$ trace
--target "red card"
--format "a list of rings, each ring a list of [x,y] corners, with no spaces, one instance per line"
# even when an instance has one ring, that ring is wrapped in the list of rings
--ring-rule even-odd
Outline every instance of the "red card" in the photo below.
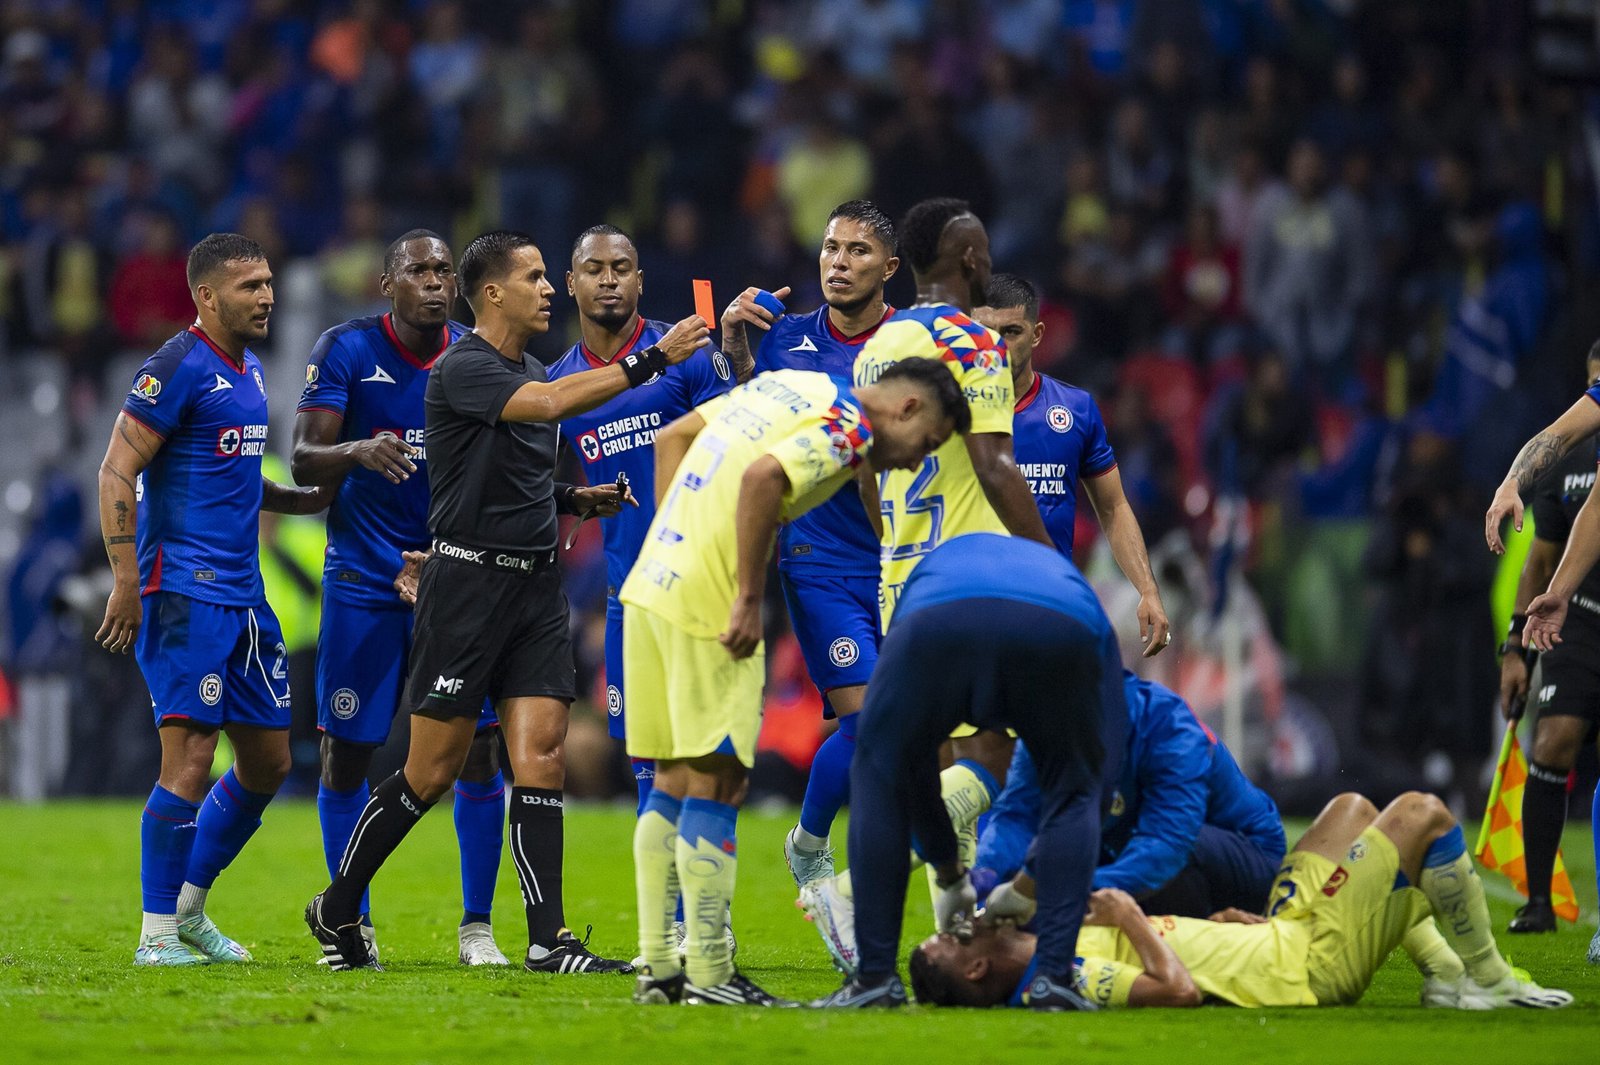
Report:
[[[695,306],[695,311],[706,323],[708,327],[715,329],[718,323],[712,291],[711,281],[704,279],[694,279],[693,283]]]

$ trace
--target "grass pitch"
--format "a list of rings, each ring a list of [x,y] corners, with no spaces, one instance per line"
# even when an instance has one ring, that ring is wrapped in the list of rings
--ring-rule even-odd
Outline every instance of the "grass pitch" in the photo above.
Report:
[[[1569,832],[1564,852],[1586,910],[1583,924],[1551,936],[1501,939],[1503,948],[1545,984],[1570,989],[1579,1001],[1563,1013],[1422,1011],[1415,1003],[1420,980],[1399,953],[1378,976],[1361,1006],[1347,1009],[1162,1011],[1042,1016],[1013,1011],[907,1009],[895,1013],[639,1008],[629,1002],[632,977],[530,975],[523,971],[464,971],[455,961],[460,899],[453,831],[447,808],[427,817],[380,875],[372,893],[386,973],[332,974],[313,963],[319,953],[300,920],[302,905],[326,880],[314,807],[305,801],[274,804],[259,835],[217,884],[210,911],[222,928],[251,947],[257,961],[247,966],[165,971],[134,970],[131,960],[138,929],[137,800],[0,807],[5,852],[0,867],[0,1062],[116,1062],[141,1059],[218,1062],[452,1063],[470,1061],[652,1063],[803,1061],[1034,1061],[1093,1060],[1119,1063],[1412,1063],[1593,1061],[1600,1038],[1600,971],[1582,961],[1593,925],[1594,875],[1586,832]],[[750,814],[742,819],[737,919],[741,966],[774,993],[805,999],[838,984],[814,932],[798,913],[780,849],[790,818]],[[630,809],[592,807],[567,809],[566,911],[579,930],[594,923],[593,947],[615,956],[635,954]],[[513,869],[503,861],[495,915],[498,940],[517,959],[526,941]],[[911,894],[907,946],[929,923],[927,896],[919,881]],[[1488,874],[1500,924],[1512,911],[1503,880]]]

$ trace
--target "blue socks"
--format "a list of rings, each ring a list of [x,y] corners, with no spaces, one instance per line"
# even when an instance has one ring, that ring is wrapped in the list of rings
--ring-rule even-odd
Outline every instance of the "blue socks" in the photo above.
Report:
[[[651,759],[630,758],[630,762],[633,772],[638,795],[638,801],[636,816],[642,816],[654,787],[655,771],[655,762]]]
[[[1435,868],[1450,865],[1466,853],[1464,836],[1460,826],[1456,825],[1449,831],[1432,842],[1424,853],[1423,866],[1429,868]]]
[[[464,912],[462,923],[489,922],[501,855],[505,819],[503,774],[497,772],[490,780],[482,782],[458,780],[455,786],[454,821],[460,852]]]
[[[860,713],[840,718],[837,730],[825,740],[814,757],[801,810],[799,822],[802,829],[813,836],[826,839],[837,814],[849,797],[850,768],[856,747],[856,737]]]
[[[1592,819],[1591,823],[1592,829],[1591,834],[1593,846],[1597,864],[1595,868],[1600,869],[1600,829],[1600,813],[1600,786],[1596,786],[1592,802]]]
[[[231,767],[213,786],[199,810],[193,847],[185,879],[200,889],[210,889],[219,874],[239,853],[260,826],[262,814],[273,798],[273,794],[248,791],[240,783]]]
[[[197,833],[196,820],[199,806],[174,794],[157,784],[150,793],[141,818],[141,883],[143,911],[148,914],[175,915],[179,893],[189,867]]]
[[[317,805],[322,834],[325,858],[330,878],[336,875],[344,853],[355,827],[370,798],[370,788],[364,778],[359,787],[349,792],[335,791],[319,783]],[[369,894],[364,890],[360,900],[359,913],[366,916],[370,911]]]

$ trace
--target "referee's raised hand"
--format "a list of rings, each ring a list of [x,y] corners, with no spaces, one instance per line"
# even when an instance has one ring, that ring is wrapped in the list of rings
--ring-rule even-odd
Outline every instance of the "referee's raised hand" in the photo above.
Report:
[[[662,351],[669,366],[684,362],[696,351],[710,343],[709,326],[699,315],[691,315],[675,324],[654,346]]]
[[[356,441],[350,452],[361,466],[380,473],[393,483],[398,484],[406,480],[417,470],[410,457],[418,453],[417,449],[401,440],[394,433],[384,432],[370,439]]]

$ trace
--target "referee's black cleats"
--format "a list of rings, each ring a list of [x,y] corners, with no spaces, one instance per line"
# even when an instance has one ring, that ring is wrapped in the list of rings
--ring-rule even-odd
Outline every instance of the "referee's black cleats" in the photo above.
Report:
[[[1556,928],[1556,916],[1548,898],[1533,898],[1519,909],[1508,924],[1508,932],[1515,934],[1554,932]]]
[[[359,919],[335,928],[327,927],[322,918],[323,894],[319,893],[306,905],[304,918],[312,934],[320,945],[325,959],[330,969],[337,971],[367,968],[381,971],[381,967],[371,953]]]
[[[864,981],[858,976],[849,977],[840,988],[828,995],[809,1004],[813,1008],[897,1008],[907,1004],[907,995],[903,983],[897,973],[870,982]]]
[[[555,947],[547,948],[536,945],[531,946],[525,959],[525,968],[531,972],[560,973],[614,973],[629,974],[634,972],[633,962],[601,957],[588,949],[587,945],[592,929],[592,925],[586,929],[585,937],[580,941],[570,930],[564,929],[557,935]]]
[[[1033,1010],[1043,1012],[1098,1011],[1098,1005],[1081,995],[1071,983],[1062,983],[1044,975],[1037,975],[1030,982],[1022,997],[1023,1004]]]
[[[794,1008],[799,1006],[799,1002],[778,998],[767,992],[741,973],[735,971],[728,981],[705,988],[686,983],[683,989],[683,1002],[689,1005],[722,1005]]]

